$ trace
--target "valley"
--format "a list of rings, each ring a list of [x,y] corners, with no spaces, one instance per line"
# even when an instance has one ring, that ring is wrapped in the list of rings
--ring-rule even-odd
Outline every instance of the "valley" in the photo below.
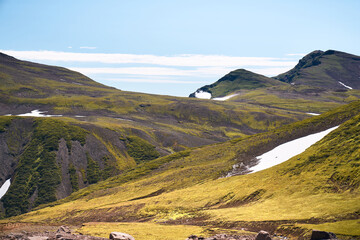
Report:
[[[200,88],[188,98],[146,94],[123,91],[102,85],[79,73],[62,68],[18,60],[0,53],[0,186],[11,178],[10,188],[1,199],[1,211],[0,230],[12,224],[41,226],[72,225],[78,233],[106,237],[109,231],[124,229],[139,240],[160,239],[153,231],[161,232],[162,239],[185,239],[192,234],[210,236],[220,233],[251,234],[263,230],[296,239],[309,239],[312,228],[334,232],[342,239],[359,239],[360,183],[360,77],[360,56],[330,50],[312,52],[303,58],[295,68],[274,78],[270,78],[241,69],[233,71],[214,83]],[[264,167],[251,174],[251,170],[258,162],[257,157],[283,144],[331,128],[332,131],[308,148],[272,167]],[[208,92],[213,99],[197,99],[195,93]]]

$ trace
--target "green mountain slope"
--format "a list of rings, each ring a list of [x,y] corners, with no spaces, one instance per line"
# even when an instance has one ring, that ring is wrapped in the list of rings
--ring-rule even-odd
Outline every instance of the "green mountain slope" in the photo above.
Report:
[[[263,228],[273,231],[290,233],[297,227],[297,234],[308,234],[305,227],[299,232],[296,224],[336,222],[341,225],[343,221],[351,221],[359,218],[360,154],[359,148],[360,140],[358,133],[360,129],[360,102],[358,101],[322,115],[296,123],[265,133],[178,153],[142,164],[122,174],[74,193],[69,197],[52,205],[18,217],[15,221],[34,222],[59,222],[66,223],[134,221],[146,221],[165,222],[169,224],[188,223],[222,227],[228,226],[256,230]],[[232,169],[234,163],[247,163],[257,156],[280,144],[299,137],[326,129],[340,124],[340,127],[301,154],[279,165],[253,174],[221,178]],[[348,230],[347,235],[360,235],[355,228]]]
[[[360,57],[339,51],[329,50],[324,52],[319,50],[311,53],[302,58],[294,68],[287,72],[279,75],[273,78],[284,82],[302,85],[307,85],[319,87],[336,90],[346,90],[350,88],[355,89],[360,89]]]
[[[230,103],[215,103],[211,101],[200,101],[193,99],[145,94],[122,91],[102,85],[78,73],[62,68],[37,64],[23,61],[1,54],[0,59],[0,115],[28,113],[37,108],[50,114],[61,115],[79,120],[89,121],[96,124],[116,125],[115,122],[119,122],[124,125],[131,126],[138,135],[141,130],[154,139],[158,139],[164,147],[176,151],[189,147],[202,145],[227,140],[235,136],[247,135],[259,132],[307,117],[300,113],[284,111],[244,103],[241,107]],[[157,130],[153,133],[147,133],[153,129]],[[251,120],[255,118],[259,120],[256,122]],[[78,118],[79,115],[86,118]]]
[[[360,83],[360,74],[358,66],[360,61],[360,57],[353,55],[336,51],[330,50],[325,52],[319,51],[315,51],[302,58],[296,66],[291,70],[274,78],[270,78],[241,69],[232,72],[226,75],[213,84],[202,87],[189,96],[194,98],[200,92],[211,93],[212,98],[216,101],[218,97],[228,96],[229,97],[226,101],[240,104],[245,103],[249,103],[274,108],[301,111],[309,113],[322,113],[342,104],[350,102],[359,99],[360,95],[359,85]]]
[[[244,69],[239,69],[229,73],[211,85],[207,85],[198,89],[196,92],[201,92],[199,91],[207,92],[211,93],[212,97],[213,98],[226,96],[238,90],[245,89],[249,90],[253,90],[258,88],[262,88],[281,85],[285,85],[285,84],[262,75],[251,72]],[[195,97],[195,93],[191,93],[189,97]]]
[[[190,148],[221,142],[237,137],[266,131],[291,122],[306,118],[304,114],[294,111],[287,111],[248,104],[236,105],[232,103],[221,103],[211,101],[127,92],[104,86],[78,73],[62,68],[23,61],[1,54],[0,59],[0,115],[17,115],[39,109],[49,115],[60,115],[57,117],[42,119],[8,116],[1,116],[0,119],[4,124],[0,133],[0,185],[10,178],[13,183],[4,201],[6,216],[27,212],[36,205],[49,202],[69,196],[72,192],[120,173],[146,161]],[[44,179],[50,183],[44,189]],[[48,167],[50,172],[42,170]],[[49,196],[45,196],[45,192],[49,192]],[[74,136],[75,132],[81,136]],[[48,141],[52,142],[50,147]]]

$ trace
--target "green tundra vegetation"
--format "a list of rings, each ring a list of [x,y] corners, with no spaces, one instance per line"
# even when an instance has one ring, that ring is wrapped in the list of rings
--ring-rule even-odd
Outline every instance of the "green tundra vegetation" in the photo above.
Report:
[[[139,137],[135,136],[128,136],[126,142],[127,151],[130,156],[134,158],[137,163],[144,161],[147,161],[155,159],[159,157],[161,155],[156,151],[155,146],[154,146]]]
[[[163,239],[183,239],[192,234],[208,236],[218,233],[243,233],[242,227],[256,232],[260,226],[267,230],[306,239],[311,229],[316,228],[334,232],[345,238],[360,238],[358,219],[360,208],[359,186],[360,182],[360,124],[360,92],[356,81],[350,82],[356,74],[357,56],[330,51],[313,53],[301,60],[293,70],[273,78],[269,78],[243,70],[234,71],[205,89],[217,97],[233,94],[238,94],[227,101],[217,101],[126,92],[99,84],[83,75],[66,69],[21,61],[0,53],[0,115],[19,114],[37,109],[64,116],[49,118],[38,118],[11,116],[0,116],[0,135],[17,161],[9,190],[1,200],[5,210],[5,218],[0,223],[18,222],[48,224],[66,224],[83,225],[76,231],[103,237],[111,229],[123,229],[140,240],[158,239],[158,235],[151,235],[150,229],[161,231]],[[235,164],[247,165],[257,156],[285,142],[339,125],[337,129],[299,155],[279,165],[256,173],[226,177]],[[57,189],[64,182],[64,178],[68,178],[69,192],[59,197]],[[340,89],[336,73],[341,73],[345,83],[356,89]],[[66,159],[74,153],[77,161]],[[309,113],[323,113],[313,118]],[[31,123],[26,129],[20,123]]]
[[[359,203],[360,169],[360,139],[358,135],[360,128],[360,100],[325,114],[298,122],[268,132],[189,150],[142,163],[124,173],[75,192],[70,196],[49,206],[43,205],[35,211],[13,218],[13,221],[28,222],[78,223],[89,222],[145,221],[152,223],[179,223],[192,222],[206,226],[231,227],[242,226],[250,228],[256,224],[274,224],[278,232],[301,226],[301,236],[306,237],[313,225],[305,224],[313,222],[326,229],[327,223],[334,229],[345,221],[355,220],[360,207]],[[303,153],[277,166],[252,174],[223,178],[231,169],[233,164],[244,160],[258,149],[262,152],[286,141],[340,124],[338,128]],[[357,224],[352,224],[346,235],[357,235]],[[91,227],[85,226],[83,232],[91,232]],[[101,226],[100,222],[93,228]],[[335,232],[341,235],[345,232]]]
[[[28,211],[31,207],[57,200],[55,193],[57,185],[60,183],[60,171],[55,159],[59,144],[61,138],[65,139],[68,148],[71,149],[71,141],[78,141],[82,144],[85,144],[85,137],[88,132],[82,128],[64,123],[64,122],[52,119],[33,119],[34,130],[31,141],[25,149],[19,160],[17,170],[12,183],[6,195],[2,200],[6,212],[6,216],[14,216]],[[29,200],[37,190],[36,200],[31,203]],[[9,127],[11,121],[7,122]]]

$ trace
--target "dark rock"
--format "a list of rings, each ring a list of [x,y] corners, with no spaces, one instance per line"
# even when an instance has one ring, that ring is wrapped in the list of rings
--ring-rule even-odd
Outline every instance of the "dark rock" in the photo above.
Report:
[[[271,240],[270,234],[267,232],[262,230],[262,231],[259,232],[256,237],[255,240]]]
[[[6,236],[5,235],[5,239],[14,240],[29,240],[29,239],[26,235],[22,234],[10,234]]]
[[[336,235],[334,233],[330,232],[321,231],[317,230],[313,230],[312,232],[311,239],[312,240],[331,239],[337,239]]]
[[[119,232],[112,232],[109,237],[110,239],[119,240],[134,240],[136,239],[132,236],[128,234]]]
[[[199,237],[195,235],[193,235],[189,236],[186,240],[205,240],[205,238],[200,236]]]
[[[56,233],[60,233],[61,234],[62,233],[71,234],[71,231],[69,227],[67,226],[60,226],[60,227],[57,231]]]

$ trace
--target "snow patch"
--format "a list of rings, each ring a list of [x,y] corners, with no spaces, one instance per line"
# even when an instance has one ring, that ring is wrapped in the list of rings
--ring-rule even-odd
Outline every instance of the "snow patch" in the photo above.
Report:
[[[279,164],[286,161],[291,158],[303,152],[312,145],[319,141],[329,133],[339,127],[337,126],[332,128],[331,128],[321,132],[313,134],[293,140],[278,146],[270,151],[263,154],[255,158],[260,162],[250,169],[252,173],[260,171],[271,167]]]
[[[346,88],[350,89],[354,89],[352,87],[348,86],[343,83],[339,81],[340,84]]]
[[[1,186],[0,191],[0,199],[5,195],[9,188],[11,184],[11,183],[9,178],[8,180],[6,180],[4,184]]]
[[[213,100],[222,101],[224,101],[236,96],[240,94],[233,94],[231,95],[225,96],[223,97],[213,98]]]
[[[314,113],[308,112],[307,114],[317,116],[321,114],[318,113]]]
[[[34,110],[29,113],[21,114],[17,115],[18,116],[36,117],[60,117],[63,115],[47,115],[43,114],[44,112],[45,111]]]
[[[202,90],[195,92],[195,96],[196,98],[205,99],[211,99],[212,96],[211,93],[202,91]]]

